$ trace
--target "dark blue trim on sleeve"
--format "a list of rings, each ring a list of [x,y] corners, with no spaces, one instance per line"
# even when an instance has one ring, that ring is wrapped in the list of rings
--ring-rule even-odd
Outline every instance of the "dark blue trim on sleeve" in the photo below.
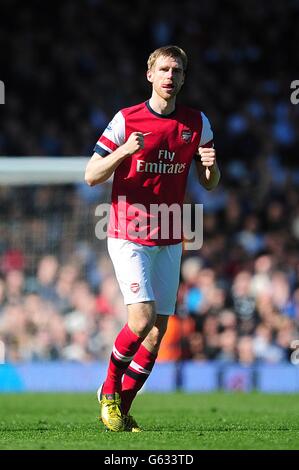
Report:
[[[94,148],[94,152],[98,153],[100,156],[104,157],[110,154],[109,153],[109,152],[102,147],[98,144],[96,144]]]

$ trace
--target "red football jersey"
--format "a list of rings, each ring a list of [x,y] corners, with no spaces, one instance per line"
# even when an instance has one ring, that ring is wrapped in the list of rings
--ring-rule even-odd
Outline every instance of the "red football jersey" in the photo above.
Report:
[[[108,237],[126,239],[146,245],[166,245],[179,243],[182,239],[182,229],[179,234],[174,228],[180,220],[188,174],[190,166],[199,146],[213,146],[213,135],[210,124],[206,116],[201,112],[185,106],[178,104],[174,112],[167,115],[161,115],[155,112],[148,101],[119,111],[107,127],[95,146],[95,152],[105,157],[127,141],[131,133],[138,131],[144,133],[144,148],[126,159],[115,169],[112,192],[112,202],[108,230]],[[166,211],[171,206],[170,228],[167,232]]]

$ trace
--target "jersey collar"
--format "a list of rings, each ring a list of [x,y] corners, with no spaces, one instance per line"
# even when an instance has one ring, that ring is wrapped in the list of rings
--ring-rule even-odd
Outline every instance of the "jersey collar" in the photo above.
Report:
[[[145,104],[147,108],[151,113],[157,117],[162,118],[170,118],[174,116],[176,112],[176,108],[175,107],[174,111],[168,114],[160,114],[154,111],[151,107],[149,103],[149,101],[148,99],[145,103]]]

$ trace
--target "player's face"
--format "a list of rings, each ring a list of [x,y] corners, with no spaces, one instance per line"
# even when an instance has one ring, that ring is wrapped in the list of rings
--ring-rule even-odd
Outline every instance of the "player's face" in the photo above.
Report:
[[[177,95],[181,88],[184,82],[184,74],[182,62],[180,58],[173,58],[169,57],[159,56],[156,61],[151,70],[147,71],[147,77],[149,81],[153,84],[153,89],[159,96],[167,101],[173,98]]]

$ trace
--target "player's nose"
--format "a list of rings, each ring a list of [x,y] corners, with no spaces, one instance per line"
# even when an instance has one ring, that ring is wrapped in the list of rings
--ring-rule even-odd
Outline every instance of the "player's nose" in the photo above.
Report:
[[[167,78],[173,78],[174,72],[171,68],[167,71]]]

